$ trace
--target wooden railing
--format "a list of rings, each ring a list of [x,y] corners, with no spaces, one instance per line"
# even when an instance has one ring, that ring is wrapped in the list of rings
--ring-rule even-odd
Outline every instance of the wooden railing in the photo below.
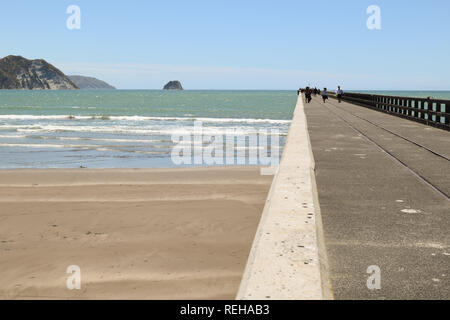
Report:
[[[342,100],[349,102],[365,107],[423,123],[429,125],[441,128],[446,130],[450,130],[450,100],[404,97],[355,93],[345,93]],[[331,92],[330,97],[336,98],[335,94]]]

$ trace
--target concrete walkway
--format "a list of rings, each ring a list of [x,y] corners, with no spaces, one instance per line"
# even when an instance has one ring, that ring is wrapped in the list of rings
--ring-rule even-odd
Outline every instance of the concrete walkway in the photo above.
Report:
[[[333,291],[335,299],[450,299],[450,202],[447,197],[450,193],[450,163],[446,158],[450,158],[450,132],[445,131],[347,103],[340,104],[332,98],[325,104],[315,97],[311,104],[305,104],[309,132],[316,165],[316,176]],[[381,290],[368,290],[367,283],[369,266],[378,266],[381,270]]]

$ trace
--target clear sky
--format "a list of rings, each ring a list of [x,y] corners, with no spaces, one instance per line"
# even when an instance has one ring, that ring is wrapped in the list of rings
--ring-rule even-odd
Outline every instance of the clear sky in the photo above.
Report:
[[[450,0],[331,0],[327,1],[279,0],[224,0],[181,0],[159,1],[147,0],[108,1],[100,0],[16,0],[2,3],[0,7],[0,56],[14,54],[30,58],[44,58],[67,74],[78,74],[97,77],[123,89],[160,89],[169,80],[180,80],[186,89],[294,89],[308,84],[333,88],[340,84],[346,89],[361,89],[398,90],[403,89],[450,90]],[[67,15],[66,10],[69,5],[78,5],[81,9],[81,30],[69,30],[66,26]],[[381,7],[381,30],[369,30],[365,24],[369,16],[366,11],[371,4]]]

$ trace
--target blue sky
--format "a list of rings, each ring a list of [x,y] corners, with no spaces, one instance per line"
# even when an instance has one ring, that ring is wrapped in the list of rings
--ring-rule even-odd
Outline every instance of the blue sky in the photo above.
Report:
[[[179,79],[187,89],[294,89],[308,84],[333,88],[340,84],[347,89],[361,89],[398,90],[403,89],[450,90],[450,18],[450,0],[410,1],[402,0],[282,1],[251,0],[167,1],[133,0],[123,1],[83,0],[16,0],[2,3],[0,14],[0,56],[15,54],[30,58],[44,58],[68,74],[79,74],[98,77],[120,88],[129,89],[159,89],[169,80]],[[367,8],[370,4],[381,7],[382,30],[370,30],[366,28]],[[69,5],[78,5],[81,9],[81,30],[68,30],[66,26],[67,15],[66,10]]]

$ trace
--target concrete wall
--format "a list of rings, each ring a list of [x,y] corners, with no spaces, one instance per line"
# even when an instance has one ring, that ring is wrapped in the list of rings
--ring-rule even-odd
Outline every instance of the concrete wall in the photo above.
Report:
[[[315,182],[314,163],[307,126],[302,96],[298,100],[279,170],[274,179],[253,245],[238,294],[236,299],[249,300],[285,299],[290,300],[310,300],[333,299],[328,273],[328,267],[322,229],[320,210]]]

